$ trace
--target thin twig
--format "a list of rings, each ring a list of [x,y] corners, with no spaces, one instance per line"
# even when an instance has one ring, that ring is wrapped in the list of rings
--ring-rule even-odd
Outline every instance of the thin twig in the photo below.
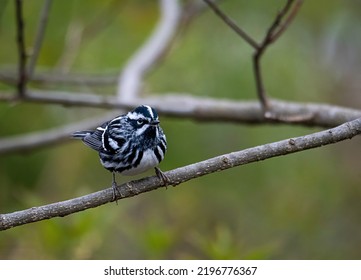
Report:
[[[204,0],[215,13],[234,31],[242,38],[251,46],[255,49],[257,50],[259,47],[258,43],[242,29],[218,7],[213,1],[209,0]]]
[[[276,16],[273,22],[270,26],[264,38],[258,48],[253,55],[253,66],[255,78],[257,93],[259,99],[262,105],[265,117],[270,118],[278,118],[271,110],[268,98],[265,90],[263,78],[262,76],[261,59],[262,56],[271,43],[275,42],[286,29],[289,25],[292,20],[295,16],[302,2],[301,0],[298,0],[292,11],[285,21],[282,23],[283,19],[287,14],[291,8],[295,0],[288,0],[285,5],[281,10]]]
[[[180,5],[178,0],[160,0],[161,13],[161,17],[154,31],[146,42],[141,48],[129,61],[120,74],[117,91],[117,95],[119,100],[127,101],[135,98],[139,95],[142,82],[145,75],[159,59],[163,57],[175,35],[180,22]]]
[[[166,172],[164,173],[170,181],[170,185],[175,186],[190,180],[196,178],[212,173],[259,161],[264,160],[283,155],[294,153],[335,143],[352,138],[357,135],[361,134],[361,117],[359,119],[343,124],[335,128],[299,137],[284,140],[255,147],[219,156]],[[0,214],[0,230],[5,230],[14,227],[26,224],[56,217],[62,217],[91,208],[97,207],[104,204],[114,201],[114,191],[112,187],[101,191],[80,197],[60,202],[6,214]],[[119,192],[116,192],[116,200],[127,198],[162,187],[164,183],[156,176],[152,176],[118,186]]]
[[[48,17],[50,9],[52,2],[52,0],[44,0],[44,2],[42,10],[40,16],[36,35],[35,40],[34,46],[32,51],[32,55],[30,57],[27,72],[27,79],[30,80],[32,79],[33,75],[41,48],[47,24]]]
[[[288,27],[295,17],[303,2],[303,0],[296,0],[296,1],[293,6],[293,8],[289,13],[288,17],[284,20],[282,24],[279,25],[278,29],[272,32],[272,37],[271,35],[270,41],[273,42],[279,38]]]
[[[180,27],[180,32],[178,33],[183,33],[190,25],[191,22],[199,16],[199,15],[207,10],[208,6],[205,2],[197,1],[186,1],[184,4],[182,11]]]
[[[274,20],[268,29],[264,38],[260,46],[261,49],[263,49],[271,43],[272,41],[273,36],[280,27],[282,25],[282,21],[284,17],[285,17],[289,10],[291,8],[294,1],[295,0],[287,0],[286,4],[285,5],[277,14]],[[283,28],[282,28],[283,30],[285,29]]]
[[[221,10],[217,5],[210,0],[204,0],[215,13],[233,30],[251,46],[255,49],[253,56],[253,65],[257,94],[263,109],[265,117],[277,119],[284,118],[283,116],[279,116],[275,117],[275,114],[271,113],[270,106],[270,102],[267,96],[262,75],[261,58],[265,51],[271,43],[275,42],[286,29],[294,18],[298,11],[303,1],[301,0],[297,0],[294,6],[294,0],[288,0],[284,6],[274,19],[261,43],[258,43],[241,28],[223,12]],[[292,6],[293,8],[288,17],[283,21],[284,18],[288,13]],[[313,116],[303,116],[305,119]]]
[[[16,12],[17,37],[18,53],[19,58],[18,69],[18,80],[17,84],[18,90],[18,96],[21,98],[25,97],[26,91],[27,76],[26,73],[26,57],[24,28],[23,11],[23,1],[21,0],[16,0],[15,4]]]

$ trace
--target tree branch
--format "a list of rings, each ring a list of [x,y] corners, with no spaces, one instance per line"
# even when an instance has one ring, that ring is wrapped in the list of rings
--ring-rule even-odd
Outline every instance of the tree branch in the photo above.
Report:
[[[273,112],[271,112],[269,101],[264,86],[262,75],[261,62],[261,58],[265,51],[269,46],[272,43],[276,41],[289,25],[292,20],[295,16],[299,8],[303,1],[301,0],[296,0],[296,4],[293,9],[288,18],[282,23],[283,19],[287,14],[291,8],[294,3],[294,0],[287,0],[286,4],[276,16],[273,22],[270,26],[262,42],[257,49],[253,55],[253,62],[256,85],[258,97],[261,102],[264,111],[265,117],[278,119],[280,117]]]
[[[31,82],[42,85],[52,85],[65,84],[71,86],[82,86],[86,85],[90,87],[108,87],[115,86],[118,79],[118,75],[114,74],[100,74],[96,75],[82,74],[73,73],[69,74],[60,72],[56,72],[48,70],[49,71],[37,73],[33,73],[31,80]],[[17,74],[13,70],[9,69],[0,69],[0,81],[9,84],[16,85],[17,81]]]
[[[17,34],[18,54],[19,58],[18,69],[18,79],[17,83],[18,91],[18,97],[22,98],[23,97],[25,96],[26,92],[26,84],[27,80],[26,69],[26,54],[25,45],[24,32],[23,9],[23,1],[21,0],[16,0],[15,4],[16,12],[16,16]]]
[[[298,11],[303,3],[303,0],[296,0],[296,2],[294,4],[293,9],[289,12],[289,16],[281,23],[279,24],[277,29],[275,29],[271,32],[270,33],[270,41],[273,42],[279,38],[288,27],[295,17],[298,12]],[[284,15],[279,15],[281,18],[285,16],[290,7],[286,7],[288,8],[284,11]],[[294,0],[287,2],[291,5]]]
[[[119,109],[126,111],[141,104],[148,104],[156,108],[162,116],[188,118],[196,121],[217,122],[228,122],[252,124],[261,124],[273,122],[283,122],[265,118],[259,102],[255,101],[241,101],[223,100],[208,98],[200,98],[184,95],[173,95],[138,99],[131,102],[119,102],[115,97],[102,97],[97,95],[85,94],[75,94],[55,92],[28,92],[25,100],[32,102],[43,102],[47,104],[55,103],[70,106],[90,106],[106,108]],[[33,149],[55,144],[69,140],[69,134],[76,130],[81,130],[93,128],[121,113],[117,110],[103,116],[97,117],[41,132],[36,132],[24,135],[16,136],[0,139],[0,155],[16,152],[26,152]],[[331,127],[336,126],[348,121],[361,117],[361,110],[358,110],[323,104],[311,103],[304,104],[302,103],[278,101],[271,101],[273,111],[279,115],[287,116],[312,115],[313,119],[300,119],[298,123],[294,120],[296,124],[307,126]],[[7,100],[4,95],[0,95],[0,100]]]
[[[262,76],[261,59],[262,56],[271,43],[275,42],[287,28],[296,15],[303,1],[304,0],[287,0],[284,6],[274,19],[261,43],[258,43],[241,28],[223,12],[221,10],[217,5],[210,0],[204,0],[215,13],[233,30],[255,50],[253,57],[253,65],[257,94],[263,109],[265,118],[282,120],[286,122],[295,122],[294,118],[287,119],[274,113],[270,106],[270,101],[266,93]],[[314,117],[311,115],[305,115],[303,116],[297,116],[296,121],[301,118],[305,119]],[[289,16],[283,21],[284,17],[289,13]],[[289,12],[292,7],[291,13]]]
[[[132,101],[122,102],[111,96],[101,96],[93,94],[81,93],[73,93],[57,91],[48,91],[34,90],[28,92],[23,101],[27,102],[51,104],[57,104],[67,106],[79,106],[100,108],[129,110],[140,104],[148,104],[155,107],[161,115],[166,116],[188,118],[193,120],[206,121],[223,121],[239,123],[256,124],[272,123],[276,122],[283,123],[283,120],[278,120],[268,119],[263,116],[262,109],[258,101],[244,101],[199,97],[195,97],[185,93],[173,94],[162,95],[137,99]],[[301,119],[296,123],[308,126],[333,127],[347,121],[361,117],[361,110],[353,109],[325,104],[317,103],[311,103],[289,102],[277,100],[271,100],[272,109],[278,115],[283,115],[287,117],[303,115],[311,115],[314,117],[307,119]],[[10,94],[0,92],[0,101],[13,101],[14,97]]]
[[[52,2],[52,0],[44,0],[44,4],[40,15],[37,32],[36,34],[34,46],[32,52],[32,54],[29,61],[27,72],[27,79],[30,80],[32,78],[40,52],[44,36],[48,18],[49,13]]]
[[[215,13],[217,15],[234,31],[244,40],[251,46],[252,46],[256,51],[259,47],[258,43],[241,28],[230,18],[213,2],[210,0],[204,0]]]
[[[170,184],[175,186],[195,178],[219,171],[283,155],[285,155],[331,144],[352,138],[357,135],[361,134],[361,117],[334,128],[300,137],[292,138],[247,149],[219,156],[186,166],[169,171],[164,173],[170,180]],[[34,207],[24,210],[0,215],[0,230],[4,230],[25,224],[39,221],[56,217],[63,217],[81,211],[99,206],[113,201],[113,188],[107,188],[107,189],[77,198],[38,207]],[[156,176],[152,176],[120,185],[116,194],[118,200],[130,197],[162,187],[162,181]]]
[[[94,128],[100,124],[105,122],[115,117],[115,113],[109,113],[105,115],[93,118],[51,129],[46,131],[36,132],[18,136],[14,136],[6,138],[0,139],[0,154],[7,154],[17,152],[28,152],[32,151],[37,148],[43,148],[47,146],[57,144],[69,140],[71,135],[74,131]]]

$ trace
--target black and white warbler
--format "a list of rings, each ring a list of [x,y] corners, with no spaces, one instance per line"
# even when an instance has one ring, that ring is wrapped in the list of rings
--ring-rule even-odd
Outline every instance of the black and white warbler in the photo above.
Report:
[[[116,190],[115,172],[125,175],[135,175],[144,172],[154,167],[158,177],[162,180],[166,186],[168,183],[168,179],[159,168],[155,167],[163,160],[167,147],[166,137],[159,123],[158,115],[155,109],[146,105],[142,105],[127,113],[119,116],[101,125],[94,130],[78,131],[72,134],[73,138],[81,139],[86,145],[99,152],[100,161],[104,168],[112,172],[113,176],[112,184],[114,192],[114,200],[116,196]]]

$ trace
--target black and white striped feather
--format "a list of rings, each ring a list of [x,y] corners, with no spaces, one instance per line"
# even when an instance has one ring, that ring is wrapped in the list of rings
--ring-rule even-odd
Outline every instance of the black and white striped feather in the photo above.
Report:
[[[80,131],[73,133],[72,137],[80,139],[87,145],[93,149],[99,152],[101,164],[107,169],[112,172],[118,172],[124,175],[135,175],[157,166],[164,158],[167,148],[166,137],[162,129],[159,125],[158,115],[154,108],[143,104],[127,114],[119,116],[101,125],[94,130]]]

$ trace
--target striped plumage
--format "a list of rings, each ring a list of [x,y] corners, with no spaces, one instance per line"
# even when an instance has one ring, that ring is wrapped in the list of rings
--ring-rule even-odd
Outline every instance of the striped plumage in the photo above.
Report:
[[[167,147],[166,137],[162,129],[159,125],[158,115],[154,108],[146,105],[143,105],[136,108],[132,111],[124,115],[121,115],[103,124],[94,130],[74,132],[72,136],[81,140],[90,147],[99,152],[101,164],[107,169],[112,172],[118,172],[123,175],[136,175],[156,166],[163,160]],[[113,185],[115,183],[113,174]]]

